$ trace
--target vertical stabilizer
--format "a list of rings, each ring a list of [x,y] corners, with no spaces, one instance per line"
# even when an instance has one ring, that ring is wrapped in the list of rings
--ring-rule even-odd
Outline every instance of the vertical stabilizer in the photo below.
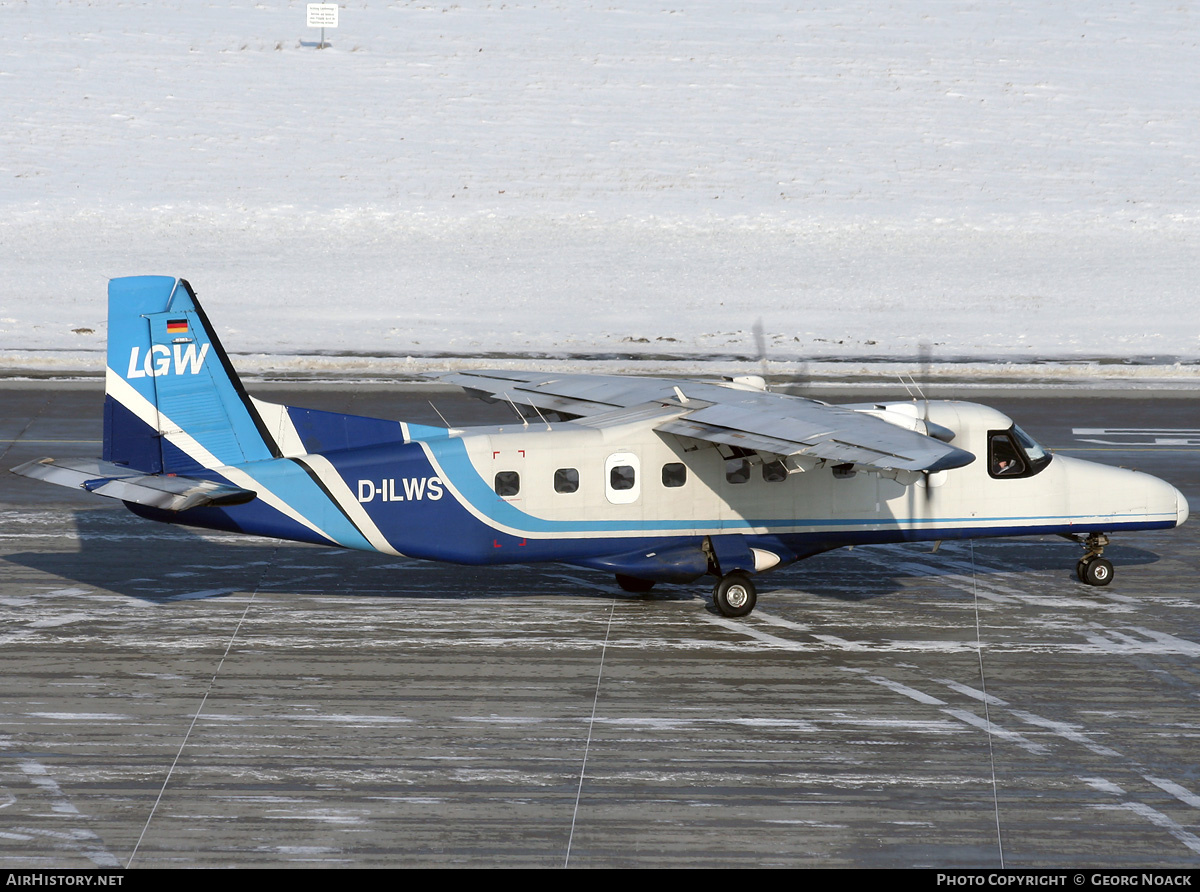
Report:
[[[183,473],[270,458],[281,454],[243,387],[188,282],[158,275],[112,279],[109,284],[108,337],[104,438],[104,459],[155,473]]]

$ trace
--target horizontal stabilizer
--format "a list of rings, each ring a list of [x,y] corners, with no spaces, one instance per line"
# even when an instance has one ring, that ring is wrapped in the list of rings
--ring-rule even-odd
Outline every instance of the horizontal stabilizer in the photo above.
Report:
[[[146,475],[124,466],[95,459],[80,459],[61,461],[48,458],[28,462],[11,469],[13,473],[67,487],[83,489],[106,497],[176,512],[204,506],[225,506],[243,504],[256,498],[255,492],[230,485],[201,479],[178,476]]]

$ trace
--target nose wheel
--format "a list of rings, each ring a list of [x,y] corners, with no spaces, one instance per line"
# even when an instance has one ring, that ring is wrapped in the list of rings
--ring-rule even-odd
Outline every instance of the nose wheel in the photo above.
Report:
[[[1111,562],[1097,555],[1090,555],[1080,560],[1077,565],[1076,572],[1080,581],[1090,585],[1099,586],[1108,585],[1113,576],[1113,566]]]
[[[1113,564],[1102,556],[1103,550],[1109,543],[1108,537],[1102,533],[1093,533],[1088,535],[1087,540],[1081,540],[1088,553],[1077,563],[1076,570],[1077,576],[1081,582],[1095,586],[1106,586],[1111,582],[1114,573]]]

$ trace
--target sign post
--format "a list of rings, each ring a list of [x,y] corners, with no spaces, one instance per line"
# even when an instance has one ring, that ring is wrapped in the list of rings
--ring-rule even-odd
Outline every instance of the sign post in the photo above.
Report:
[[[311,28],[321,27],[321,36],[318,49],[325,48],[325,28],[337,28],[339,7],[337,3],[308,3],[307,8],[307,26]]]

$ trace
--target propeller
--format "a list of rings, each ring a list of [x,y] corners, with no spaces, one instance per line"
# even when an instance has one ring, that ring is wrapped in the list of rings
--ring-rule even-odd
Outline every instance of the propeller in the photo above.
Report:
[[[770,368],[763,322],[760,316],[753,324],[752,329],[757,357],[760,367],[760,375],[765,385],[768,380]],[[793,378],[795,389],[803,392],[807,390],[808,380],[807,360],[802,360]],[[770,390],[770,386],[765,386],[765,390]]]
[[[918,373],[920,377],[920,382],[913,382],[923,401],[922,421],[926,423],[926,430],[928,430],[929,416],[929,389],[932,351],[930,343],[926,340],[921,340],[918,346]],[[933,486],[931,472],[925,472],[925,497],[928,502],[932,497]]]
[[[932,350],[930,343],[926,340],[922,340],[918,346],[918,358],[920,382],[917,386],[924,401],[924,409],[922,421],[929,422],[929,392]]]
[[[760,366],[760,375],[746,375],[727,377],[727,379],[738,385],[764,391],[768,391],[767,378],[769,367],[761,317],[754,322],[752,328],[757,356]]]
[[[768,377],[769,367],[762,317],[755,319],[752,329],[760,367],[760,373],[765,385]]]

